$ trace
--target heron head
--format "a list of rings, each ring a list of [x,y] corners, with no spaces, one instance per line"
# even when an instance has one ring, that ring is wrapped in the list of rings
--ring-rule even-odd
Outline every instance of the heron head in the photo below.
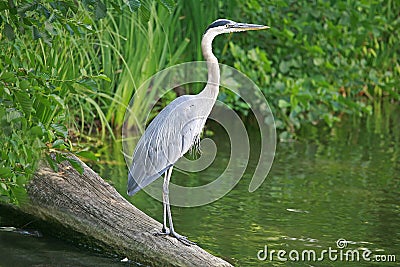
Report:
[[[213,35],[217,35],[225,33],[238,32],[253,30],[259,30],[271,28],[268,26],[260,25],[256,24],[238,23],[230,20],[224,19],[218,19],[209,25],[206,30],[204,34],[211,33],[213,33]]]

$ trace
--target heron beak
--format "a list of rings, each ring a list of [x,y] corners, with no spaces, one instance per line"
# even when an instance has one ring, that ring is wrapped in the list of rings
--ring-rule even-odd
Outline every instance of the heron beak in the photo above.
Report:
[[[237,29],[241,31],[256,30],[261,30],[271,28],[268,26],[255,24],[237,23],[233,25],[232,24],[232,29],[233,28]]]

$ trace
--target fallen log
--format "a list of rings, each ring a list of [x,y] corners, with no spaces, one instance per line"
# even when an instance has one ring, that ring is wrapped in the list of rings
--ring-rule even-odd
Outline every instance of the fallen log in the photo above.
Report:
[[[161,229],[162,225],[135,207],[125,199],[111,186],[79,159],[75,158],[82,164],[84,171],[80,174],[66,161],[60,164],[57,173],[44,164],[40,166],[36,173],[27,186],[27,190],[30,200],[30,204],[24,206],[24,211],[44,220],[59,223],[72,230],[95,239],[97,245],[106,251],[112,252],[140,263],[152,266],[233,266],[226,261],[214,256],[195,245],[188,247],[170,236],[154,236],[154,232]]]

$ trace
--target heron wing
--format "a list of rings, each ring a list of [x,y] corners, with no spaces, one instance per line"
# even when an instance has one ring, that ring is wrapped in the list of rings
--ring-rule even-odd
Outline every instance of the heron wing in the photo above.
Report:
[[[161,111],[152,121],[139,141],[134,152],[132,165],[129,171],[128,180],[128,194],[132,195],[151,183],[159,177],[181,157],[186,153],[198,138],[204,126],[206,120],[211,110],[205,103],[200,103],[196,97],[192,95],[185,95],[177,98]]]

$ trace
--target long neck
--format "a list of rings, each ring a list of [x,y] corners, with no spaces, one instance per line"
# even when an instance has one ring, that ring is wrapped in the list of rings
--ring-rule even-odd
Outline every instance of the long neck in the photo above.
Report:
[[[201,45],[202,49],[203,55],[207,63],[208,72],[208,76],[207,85],[199,95],[206,97],[212,98],[214,100],[217,98],[219,90],[220,76],[220,71],[217,58],[214,55],[212,51],[212,42],[215,36],[216,35],[208,34],[206,33],[203,37]]]

